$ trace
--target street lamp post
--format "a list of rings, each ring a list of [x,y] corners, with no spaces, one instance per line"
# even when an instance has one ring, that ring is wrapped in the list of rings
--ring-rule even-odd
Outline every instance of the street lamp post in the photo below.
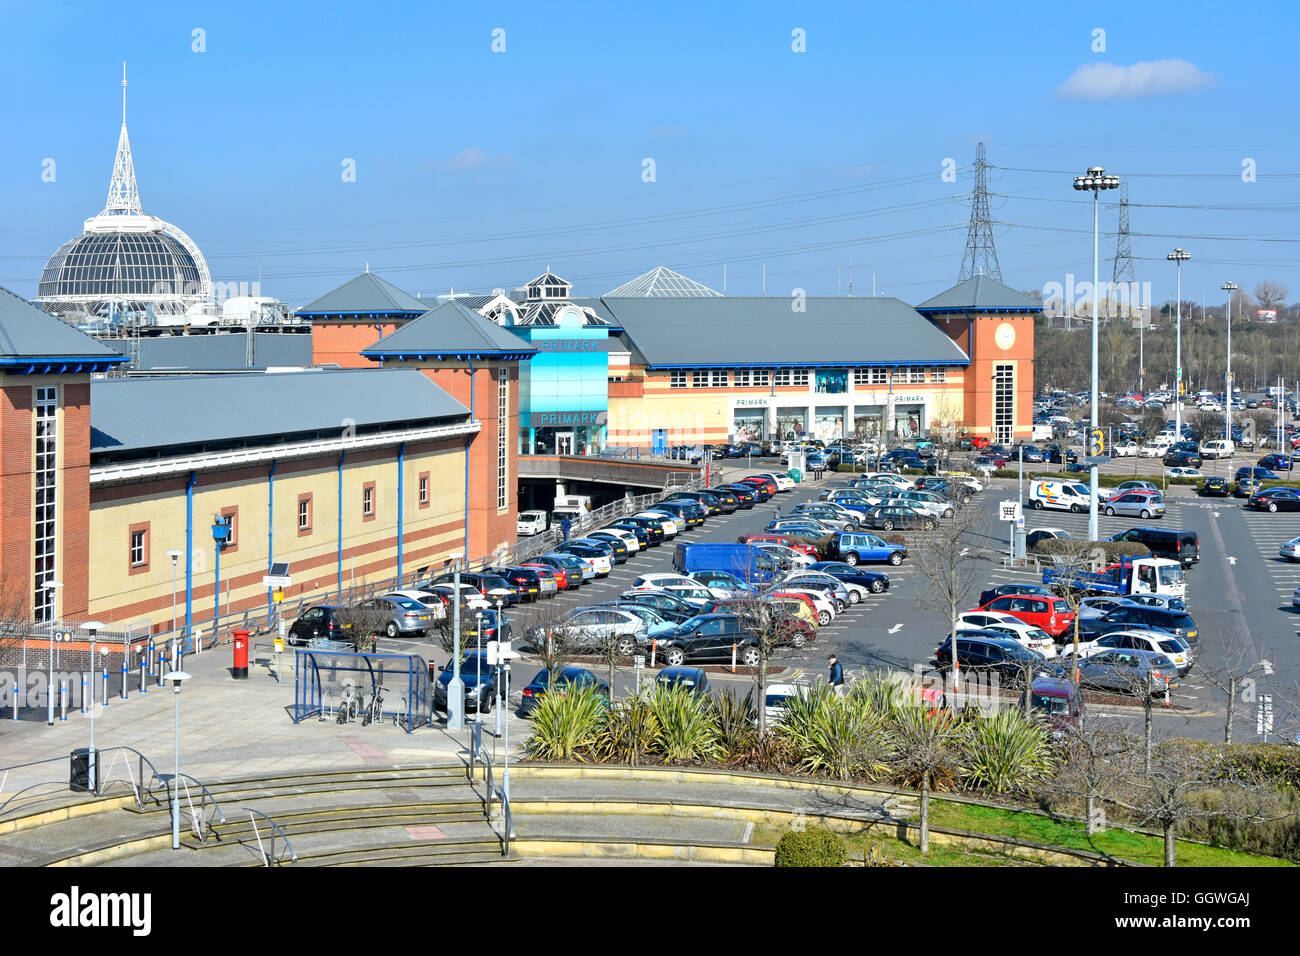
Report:
[[[48,623],[50,642],[49,665],[49,676],[47,686],[47,718],[49,726],[53,726],[54,720],[54,667],[55,643],[57,628],[57,599],[58,589],[62,587],[62,582],[56,581],[48,581],[41,584],[41,589],[48,592],[48,602],[50,610],[50,619]],[[90,664],[93,677],[93,654]],[[93,678],[91,684],[93,688]]]
[[[1176,371],[1174,395],[1176,418],[1176,441],[1182,441],[1183,437],[1181,429],[1182,421],[1183,372],[1181,364],[1181,263],[1192,258],[1189,253],[1180,248],[1176,248],[1173,252],[1167,255],[1167,260],[1175,262],[1177,275],[1176,296]]]
[[[1231,416],[1233,392],[1233,386],[1231,368],[1231,313],[1233,293],[1238,289],[1237,284],[1227,280],[1220,288],[1228,293],[1227,310],[1227,352],[1225,378],[1225,430],[1224,441],[1231,441]]]
[[[1090,167],[1083,176],[1074,178],[1073,186],[1076,191],[1093,191],[1093,272],[1092,295],[1091,364],[1091,428],[1094,432],[1099,424],[1098,401],[1098,316],[1099,300],[1098,295],[1099,273],[1099,194],[1101,190],[1119,188],[1119,177],[1106,175],[1103,167]],[[1089,541],[1098,540],[1098,467],[1094,461],[1090,466]]]
[[[192,676],[186,672],[174,669],[175,662],[173,659],[173,669],[166,674],[164,679],[172,683],[174,691],[174,766],[171,814],[172,818],[172,850],[180,849],[180,813],[179,790],[180,775],[179,769],[180,731],[179,721],[181,684]]]
[[[91,621],[83,624],[82,629],[88,632],[90,645],[89,652],[89,667],[91,671],[91,678],[89,682],[90,694],[88,768],[88,784],[91,794],[97,793],[96,766],[97,762],[94,740],[94,731],[95,709],[93,692],[95,680],[95,640],[97,631],[106,625],[97,621]],[[107,698],[107,687],[104,691],[105,703]]]
[[[175,635],[176,628],[177,606],[177,574],[178,560],[184,553],[179,550],[171,550],[165,553],[171,559],[172,579],[172,611],[171,632]]]
[[[464,729],[464,684],[460,670],[461,657],[460,608],[461,599],[460,582],[460,563],[464,556],[464,552],[457,552],[449,556],[455,564],[453,578],[453,675],[447,689],[447,730],[459,731]]]

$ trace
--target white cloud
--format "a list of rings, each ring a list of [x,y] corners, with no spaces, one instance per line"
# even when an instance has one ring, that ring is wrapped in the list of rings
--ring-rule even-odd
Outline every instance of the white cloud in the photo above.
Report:
[[[1057,95],[1062,98],[1084,100],[1137,99],[1199,90],[1214,85],[1215,75],[1202,70],[1194,64],[1178,58],[1154,61],[1145,61],[1126,66],[1108,63],[1086,64],[1079,66],[1070,78],[1056,90]]]
[[[489,168],[506,168],[513,165],[513,159],[506,155],[489,156],[479,147],[467,147],[441,164],[444,169],[453,172],[461,172]]]

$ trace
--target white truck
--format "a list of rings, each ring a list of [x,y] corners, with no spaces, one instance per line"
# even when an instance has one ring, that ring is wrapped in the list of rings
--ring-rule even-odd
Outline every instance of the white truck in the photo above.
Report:
[[[578,495],[564,495],[555,497],[552,512],[552,526],[558,526],[563,518],[567,517],[575,523],[592,510],[592,504],[590,496]]]

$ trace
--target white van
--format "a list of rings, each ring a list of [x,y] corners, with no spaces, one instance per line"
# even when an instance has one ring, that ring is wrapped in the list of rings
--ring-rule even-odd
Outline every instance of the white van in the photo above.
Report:
[[[1233,440],[1211,440],[1202,444],[1199,449],[1201,457],[1205,459],[1231,458],[1235,448]]]
[[[1090,489],[1085,483],[1051,480],[1035,480],[1030,483],[1028,502],[1033,509],[1050,508],[1060,510],[1068,510],[1073,513],[1085,512],[1089,510],[1090,502]]]

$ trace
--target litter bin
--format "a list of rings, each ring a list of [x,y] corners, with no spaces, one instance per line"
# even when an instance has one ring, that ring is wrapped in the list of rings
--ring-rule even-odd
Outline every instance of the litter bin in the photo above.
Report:
[[[236,679],[248,679],[248,645],[249,631],[245,629],[234,629],[233,634],[233,663],[232,676]]]
[[[70,760],[69,790],[73,792],[90,792],[89,775],[90,752],[88,748],[79,748],[71,751]]]

